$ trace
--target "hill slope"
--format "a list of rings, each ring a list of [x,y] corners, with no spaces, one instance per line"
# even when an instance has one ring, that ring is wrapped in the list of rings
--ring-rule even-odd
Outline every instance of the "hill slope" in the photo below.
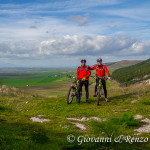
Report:
[[[142,62],[142,60],[123,60],[113,63],[111,63],[107,65],[109,70],[114,71],[114,70],[126,67],[134,65],[138,63]]]
[[[149,79],[150,77],[150,59],[147,60],[132,66],[121,68],[117,70],[115,70],[112,74],[112,78],[123,84],[127,85],[133,83],[143,80]]]

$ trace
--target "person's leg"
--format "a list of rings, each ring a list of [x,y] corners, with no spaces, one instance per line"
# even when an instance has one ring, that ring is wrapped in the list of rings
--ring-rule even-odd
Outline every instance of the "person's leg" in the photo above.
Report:
[[[96,79],[95,92],[93,95],[94,97],[98,96],[96,94],[97,90],[97,87],[99,83],[99,81],[100,80]]]
[[[80,79],[79,84],[77,91],[77,101],[80,102],[80,93],[82,89],[82,85],[83,85],[81,80]]]
[[[106,85],[106,81],[105,80],[101,80],[103,86],[105,98],[107,98],[107,92]]]
[[[106,102],[107,100],[108,102],[107,95],[106,82],[105,80],[101,80],[103,86],[105,98]]]
[[[87,80],[85,81],[84,82],[86,94],[86,101],[88,101],[89,92],[88,88],[89,84],[89,81]]]

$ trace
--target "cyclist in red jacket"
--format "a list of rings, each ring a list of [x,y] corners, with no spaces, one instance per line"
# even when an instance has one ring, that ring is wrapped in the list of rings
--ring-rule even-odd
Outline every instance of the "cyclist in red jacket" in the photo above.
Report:
[[[77,102],[80,103],[80,93],[82,90],[82,86],[85,85],[86,96],[86,100],[87,104],[89,102],[88,99],[89,92],[88,94],[89,79],[90,73],[89,69],[86,65],[86,61],[87,60],[83,59],[81,61],[81,66],[78,67],[77,72],[77,78],[79,81],[79,86],[77,91],[78,95],[77,98]]]
[[[98,58],[97,61],[97,65],[92,66],[94,67],[89,67],[90,70],[96,70],[96,77],[102,77],[102,80],[101,81],[103,86],[105,97],[105,101],[108,102],[109,102],[108,98],[107,97],[107,91],[106,87],[105,74],[109,75],[108,76],[108,79],[110,79],[109,71],[108,70],[105,64],[104,66],[102,63],[102,59],[100,58]],[[97,78],[96,81],[95,92],[93,96],[96,97],[97,85],[99,84],[99,80]]]

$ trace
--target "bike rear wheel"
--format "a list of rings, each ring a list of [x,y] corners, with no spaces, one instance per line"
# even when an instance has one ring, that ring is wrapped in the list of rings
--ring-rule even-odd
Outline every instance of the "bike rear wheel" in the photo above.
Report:
[[[73,98],[77,96],[76,93],[76,88],[73,86],[72,85],[69,89],[67,97],[67,104],[71,104],[73,100]]]
[[[97,106],[99,106],[99,103],[101,95],[102,92],[101,87],[99,87],[97,93],[98,91],[97,96]]]

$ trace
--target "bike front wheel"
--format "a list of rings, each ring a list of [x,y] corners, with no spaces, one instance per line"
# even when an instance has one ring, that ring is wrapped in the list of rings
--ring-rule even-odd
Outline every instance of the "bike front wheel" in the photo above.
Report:
[[[67,97],[67,104],[71,104],[73,100],[74,97],[76,97],[76,88],[73,86],[72,85],[69,89]]]
[[[99,86],[97,93],[98,91],[97,96],[97,106],[99,106],[99,103],[102,91],[100,87]]]

